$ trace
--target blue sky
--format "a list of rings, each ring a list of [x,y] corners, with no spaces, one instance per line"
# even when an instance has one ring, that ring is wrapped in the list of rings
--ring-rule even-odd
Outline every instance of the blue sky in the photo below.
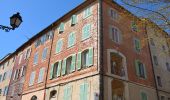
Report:
[[[21,12],[20,13],[23,19],[23,22],[19,28],[13,31],[7,32],[0,30],[0,59],[4,57],[7,54],[13,52],[20,46],[25,42],[27,41],[27,37],[31,38],[33,36],[49,25],[56,20],[84,1],[84,0],[40,0],[0,0],[0,25],[5,25],[9,26],[9,17],[10,17],[17,12]]]

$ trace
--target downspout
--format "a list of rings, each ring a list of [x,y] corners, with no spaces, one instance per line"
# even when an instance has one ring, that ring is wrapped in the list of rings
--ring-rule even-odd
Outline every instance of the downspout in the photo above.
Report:
[[[99,49],[98,47],[99,51],[99,65],[98,63],[99,69],[99,82],[100,80],[99,85],[99,92],[100,90],[99,95],[99,100],[104,100],[104,78],[103,74],[104,70],[103,65],[103,50],[104,52],[103,45],[103,8],[102,4],[103,0],[98,0],[99,4],[99,12],[98,16],[99,20],[98,18],[99,22],[99,28],[98,26],[99,34],[98,32],[99,38],[98,36],[99,40],[98,42],[99,44]]]
[[[51,30],[53,32],[53,36],[52,37],[50,51],[48,64],[46,77],[45,81],[45,85],[44,90],[45,88],[44,93],[44,100],[46,100],[46,91],[47,85],[46,87],[48,78],[48,73],[50,68],[50,64],[52,52],[52,48],[53,44],[54,36],[53,24],[50,26],[52,27]]]
[[[152,70],[154,77],[155,89],[156,87],[157,100],[160,100],[159,95],[157,84],[156,79],[154,67],[152,59],[151,50],[149,42],[149,40],[147,38],[148,43],[147,41],[148,44],[149,52],[152,65]],[[145,31],[148,38],[147,24],[145,20]]]

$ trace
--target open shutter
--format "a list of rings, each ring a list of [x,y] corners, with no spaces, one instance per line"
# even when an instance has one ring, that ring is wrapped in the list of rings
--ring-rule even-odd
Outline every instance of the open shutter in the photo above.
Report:
[[[135,60],[135,62],[136,74],[137,76],[141,76],[139,74],[139,60]]]
[[[61,61],[62,63],[61,59],[58,64],[57,73],[57,77],[59,77],[61,72]]]
[[[147,73],[145,64],[143,64],[144,70],[145,80],[147,77]]]
[[[53,74],[54,70],[53,72],[54,68],[54,64],[52,64],[50,70],[50,79],[54,78],[53,77]]]
[[[73,54],[72,57],[71,68],[71,72],[75,71],[75,66],[76,58],[76,54]]]
[[[78,52],[77,59],[77,70],[80,70],[81,68],[81,52]]]
[[[88,62],[88,66],[94,65],[93,64],[93,47],[91,47],[90,49],[89,47],[89,51],[88,58],[89,56]]]
[[[66,57],[63,61],[62,68],[62,75],[65,75],[66,71]]]

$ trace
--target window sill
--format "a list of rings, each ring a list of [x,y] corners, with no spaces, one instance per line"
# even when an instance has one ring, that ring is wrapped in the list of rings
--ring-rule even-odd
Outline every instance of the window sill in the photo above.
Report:
[[[93,15],[91,14],[87,16],[84,16],[83,14],[83,20],[87,19],[89,17]]]

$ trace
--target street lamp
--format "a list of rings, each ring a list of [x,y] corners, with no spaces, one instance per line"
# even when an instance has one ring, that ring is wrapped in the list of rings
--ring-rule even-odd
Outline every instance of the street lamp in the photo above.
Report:
[[[21,18],[20,13],[17,12],[17,13],[10,17],[10,23],[11,27],[6,26],[2,25],[0,25],[0,29],[5,30],[7,32],[9,32],[11,30],[15,30],[15,28],[18,28],[22,22],[22,16]]]

